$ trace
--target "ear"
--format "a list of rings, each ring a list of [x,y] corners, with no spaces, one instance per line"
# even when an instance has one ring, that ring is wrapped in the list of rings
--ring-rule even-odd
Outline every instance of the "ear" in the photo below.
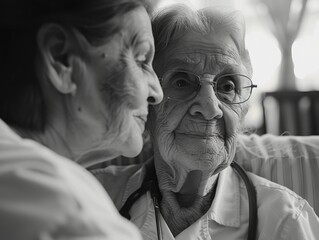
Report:
[[[59,25],[55,24],[44,24],[39,30],[37,34],[37,40],[39,48],[40,53],[45,66],[46,74],[51,83],[55,88],[58,92],[65,94],[70,94],[75,95],[76,91],[76,85],[72,79],[72,70],[73,72],[72,63],[72,49],[74,45],[74,39],[64,28]]]

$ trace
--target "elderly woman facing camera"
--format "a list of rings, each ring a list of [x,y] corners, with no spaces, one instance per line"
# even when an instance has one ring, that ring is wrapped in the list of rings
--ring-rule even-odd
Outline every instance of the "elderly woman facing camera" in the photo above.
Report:
[[[249,56],[244,43],[244,25],[242,19],[235,13],[220,12],[209,9],[194,11],[186,7],[179,6],[166,9],[158,13],[153,20],[153,33],[155,40],[156,52],[154,60],[154,68],[160,79],[164,94],[164,100],[159,105],[150,107],[149,126],[154,147],[154,159],[155,173],[150,162],[141,169],[137,166],[121,167],[112,167],[95,173],[107,189],[119,187],[120,192],[112,192],[111,196],[122,213],[139,227],[144,239],[296,239],[317,239],[319,235],[319,219],[306,201],[293,192],[284,187],[250,173],[246,173],[234,161],[237,136],[249,105],[248,101],[255,86],[251,81],[252,71]],[[118,180],[109,185],[110,176]]]
[[[0,137],[0,239],[13,240],[24,239],[140,239],[140,234],[134,226],[119,215],[105,191],[92,175],[79,165],[87,167],[120,155],[135,156],[141,151],[143,140],[142,135],[148,112],[148,104],[156,104],[160,102],[163,94],[152,66],[154,51],[154,44],[149,16],[142,2],[137,0],[118,0],[74,1],[70,0],[36,1],[13,0],[1,2],[1,47]]]

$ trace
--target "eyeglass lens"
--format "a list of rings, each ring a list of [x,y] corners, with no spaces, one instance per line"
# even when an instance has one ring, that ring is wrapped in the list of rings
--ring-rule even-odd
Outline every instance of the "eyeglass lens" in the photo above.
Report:
[[[220,76],[214,80],[214,82],[209,84],[213,85],[217,97],[222,101],[226,103],[241,103],[249,99],[252,89],[252,84],[251,80],[247,77],[243,75],[239,74],[226,74]],[[188,100],[196,96],[202,84],[200,78],[196,75],[192,73],[180,71],[178,72],[171,72],[166,74],[163,79],[162,85],[164,93],[168,98],[178,100]]]

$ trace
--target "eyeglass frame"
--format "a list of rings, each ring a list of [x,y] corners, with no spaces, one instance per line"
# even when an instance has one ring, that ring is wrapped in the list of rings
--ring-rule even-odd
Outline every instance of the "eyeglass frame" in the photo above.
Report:
[[[216,97],[221,101],[227,104],[232,104],[230,105],[237,104],[241,104],[249,100],[251,96],[253,88],[257,88],[257,85],[252,82],[251,78],[246,75],[239,73],[229,73],[218,75],[215,76],[212,82],[206,80],[202,80],[202,77],[190,71],[182,70],[173,70],[166,72],[161,78],[160,76],[159,80],[162,87],[162,82],[165,76],[166,75],[170,73],[177,73],[182,72],[196,76],[197,80],[198,80],[199,84],[198,88],[194,91],[194,96],[190,96],[189,98],[184,99],[180,99],[171,97],[167,97],[168,100],[182,101],[186,101],[195,98],[198,94],[201,88],[202,84],[202,82],[205,82],[212,86],[214,90]],[[217,80],[221,78],[227,76],[241,76],[246,78],[250,81],[250,85],[243,87],[244,88],[250,88],[249,97],[245,100],[241,102],[236,103],[238,102],[232,103],[233,102],[228,102],[220,98],[218,93],[216,93],[216,89],[215,88]],[[164,88],[163,91],[164,93]]]

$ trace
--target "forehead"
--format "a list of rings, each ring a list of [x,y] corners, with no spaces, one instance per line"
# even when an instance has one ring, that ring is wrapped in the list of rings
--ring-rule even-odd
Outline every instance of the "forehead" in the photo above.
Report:
[[[224,68],[237,67],[241,64],[240,54],[237,46],[232,36],[228,33],[222,32],[203,34],[191,32],[186,34],[177,41],[170,44],[167,49],[160,54],[156,59],[156,65],[161,66],[156,69],[161,72],[169,70],[173,68],[184,68],[188,70],[199,71],[199,72],[204,71],[212,72],[219,71]]]
[[[121,21],[122,25],[122,31],[126,31],[129,34],[141,33],[141,37],[151,38],[153,37],[151,28],[151,24],[150,19],[146,11],[143,7],[139,7],[129,12],[120,18],[118,18],[118,21]]]

